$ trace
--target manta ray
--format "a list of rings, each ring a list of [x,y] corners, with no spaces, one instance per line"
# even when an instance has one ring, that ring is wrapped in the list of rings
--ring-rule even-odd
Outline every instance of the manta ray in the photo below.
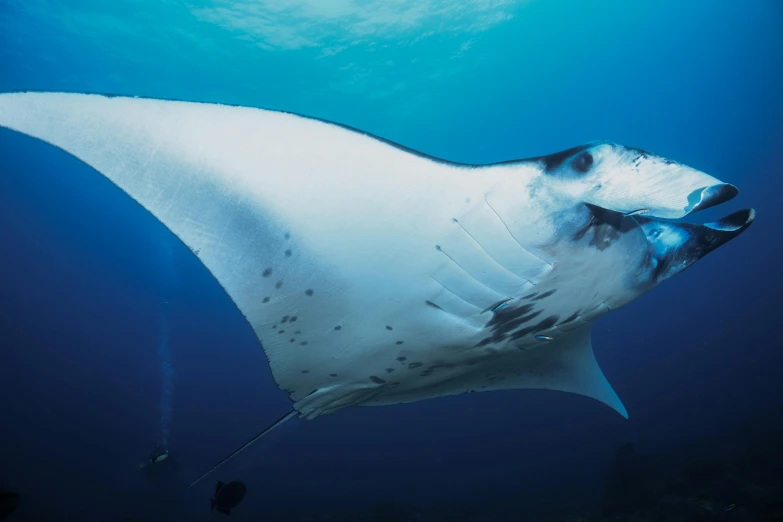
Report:
[[[150,212],[195,254],[231,298],[257,336],[269,362],[274,380],[293,402],[292,410],[221,462],[293,416],[311,419],[349,407],[399,404],[464,393],[509,389],[549,389],[595,398],[627,418],[627,411],[597,365],[591,344],[591,326],[599,317],[636,299],[750,227],[756,213],[749,208],[704,225],[684,223],[681,218],[732,199],[738,188],[690,167],[646,151],[606,141],[591,142],[551,154],[490,164],[465,164],[434,157],[346,125],[280,111],[215,104],[74,93],[23,92],[0,94],[0,126],[40,139],[71,154],[98,171]]]

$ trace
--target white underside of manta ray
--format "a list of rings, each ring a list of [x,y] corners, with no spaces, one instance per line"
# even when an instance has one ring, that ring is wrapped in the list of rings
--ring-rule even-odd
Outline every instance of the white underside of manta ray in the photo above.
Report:
[[[706,174],[645,151],[606,142],[591,143],[551,155],[487,165],[465,165],[437,159],[344,126],[283,112],[212,104],[64,93],[9,93],[0,95],[0,125],[56,145],[93,167],[151,212],[195,253],[236,304],[259,338],[278,386],[290,395],[296,415],[311,418],[351,406],[394,404],[468,392],[529,388],[558,390],[590,396],[628,416],[597,364],[590,343],[591,324],[601,315],[626,304],[748,228],[755,212],[745,209],[708,225],[688,225],[674,220],[732,198],[738,190]]]

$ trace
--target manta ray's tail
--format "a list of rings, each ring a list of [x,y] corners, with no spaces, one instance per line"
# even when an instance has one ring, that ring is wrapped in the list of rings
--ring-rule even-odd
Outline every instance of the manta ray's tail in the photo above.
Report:
[[[297,414],[296,410],[291,410],[272,424],[265,428],[259,433],[238,448],[233,451],[209,470],[192,482],[188,487],[189,489],[213,472],[236,455],[273,430],[295,416]]]

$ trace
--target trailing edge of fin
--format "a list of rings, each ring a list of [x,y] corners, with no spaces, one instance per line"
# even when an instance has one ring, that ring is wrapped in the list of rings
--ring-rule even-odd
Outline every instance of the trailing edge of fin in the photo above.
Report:
[[[543,389],[578,394],[600,401],[627,419],[628,413],[622,402],[610,385],[596,361],[591,345],[591,325],[588,324],[553,338],[545,343],[538,342],[531,347],[529,342],[493,357],[494,363],[488,363],[477,370],[469,370],[479,366],[464,365],[456,366],[466,370],[468,374],[458,375],[427,387],[413,390],[407,394],[388,397],[364,397],[360,405],[386,405],[411,402],[468,392],[488,392],[500,390]],[[310,412],[314,404],[297,404],[308,418],[316,416]],[[307,400],[326,400],[318,394],[312,394]]]
[[[602,372],[594,355],[591,342],[591,325],[576,330],[561,338],[543,347],[539,362],[541,370],[541,374],[531,386],[521,386],[525,388],[541,388],[574,393],[589,397],[599,401],[610,407],[627,419],[628,413],[625,407]]]

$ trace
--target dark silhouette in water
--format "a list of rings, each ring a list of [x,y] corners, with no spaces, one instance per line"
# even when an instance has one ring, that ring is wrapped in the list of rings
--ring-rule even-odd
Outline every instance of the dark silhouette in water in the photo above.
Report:
[[[610,468],[610,481],[605,492],[603,514],[608,517],[620,516],[625,513],[632,512],[639,506],[648,505],[657,501],[664,493],[662,478],[665,474],[665,465],[662,458],[656,458],[639,454],[630,443],[625,443],[618,449]]]
[[[783,522],[783,477],[780,472],[783,467],[783,433],[777,433],[757,441],[735,457],[680,459],[655,455],[639,455],[629,443],[619,448],[611,467],[611,477],[607,488],[602,512],[603,518],[585,518],[589,521],[610,520],[621,522],[631,522],[651,520],[664,520],[668,522],[734,521]]]
[[[783,432],[745,438],[742,447],[737,447],[734,437],[726,449],[715,441],[703,441],[711,446],[711,456],[649,454],[638,452],[629,442],[620,446],[608,467],[609,474],[603,498],[589,506],[567,506],[569,493],[568,488],[545,512],[538,509],[526,511],[524,503],[517,502],[514,497],[533,500],[525,491],[508,491],[505,505],[502,498],[496,498],[491,505],[479,505],[469,498],[462,506],[453,502],[422,505],[407,502],[404,498],[393,498],[364,505],[360,499],[351,507],[330,512],[306,505],[292,505],[289,511],[273,514],[271,520],[306,520],[313,522],[523,522],[783,522]]]
[[[247,490],[243,483],[234,481],[227,484],[218,481],[216,488],[214,499],[210,499],[211,503],[211,509],[227,515],[231,515],[231,509],[235,508],[243,499]]]
[[[159,451],[154,454],[149,460],[150,465],[151,464],[155,464],[160,463],[168,458],[169,454],[168,455],[168,451],[164,450],[163,451]]]
[[[19,504],[20,498],[18,494],[5,490],[0,490],[0,521],[4,521],[14,513]]]
[[[179,459],[175,456],[171,456],[168,452],[159,450],[154,453],[145,461],[139,464],[139,467],[147,478],[151,480],[165,479],[167,477],[172,478],[178,474],[181,468]]]

